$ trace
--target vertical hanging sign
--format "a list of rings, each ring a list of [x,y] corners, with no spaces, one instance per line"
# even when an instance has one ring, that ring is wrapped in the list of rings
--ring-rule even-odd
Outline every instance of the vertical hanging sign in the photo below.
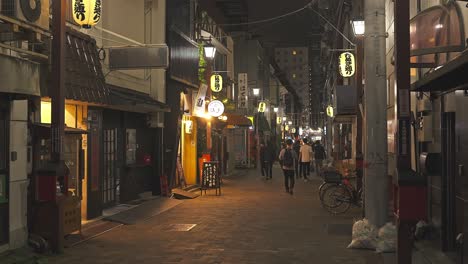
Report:
[[[195,101],[193,113],[197,116],[204,116],[205,112],[205,106],[206,94],[208,86],[205,84],[201,84]]]
[[[247,73],[240,73],[238,76],[239,95],[238,98],[238,107],[240,108],[244,108],[244,109],[248,108],[248,80]]]
[[[214,92],[220,92],[222,90],[223,84],[223,79],[221,75],[217,74],[213,74],[210,79],[211,89]]]
[[[349,52],[345,52],[339,55],[339,71],[342,77],[351,77],[354,75],[355,71],[355,58],[353,54]]]

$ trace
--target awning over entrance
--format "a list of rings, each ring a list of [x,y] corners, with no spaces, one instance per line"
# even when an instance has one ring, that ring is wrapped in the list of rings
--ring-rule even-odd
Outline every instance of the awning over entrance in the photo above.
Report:
[[[110,104],[110,92],[108,88],[105,84],[105,77],[104,77],[98,53],[98,48],[95,39],[85,34],[79,32],[70,28],[67,28],[66,33],[66,72],[65,76],[66,98],[79,101],[103,104]]]
[[[228,117],[227,121],[227,125],[229,126],[248,127],[252,126],[252,124],[250,120],[246,117],[242,115],[227,113],[224,114]]]
[[[454,59],[444,65],[433,70],[423,78],[417,81],[410,86],[412,91],[428,92],[443,91],[447,91],[461,89],[468,89],[468,51],[466,51]]]
[[[36,132],[37,133],[46,135],[50,134],[51,124],[38,123],[34,123],[33,126]],[[75,135],[88,134],[88,131],[76,128],[72,128],[67,126],[66,125],[64,130],[66,135]]]
[[[338,116],[335,116],[333,120],[334,123],[339,124],[352,124],[355,118],[355,115],[342,115]]]
[[[170,112],[170,107],[167,105],[154,99],[147,94],[132,90],[112,85],[107,85],[110,92],[111,106],[125,111],[149,113],[154,112]]]

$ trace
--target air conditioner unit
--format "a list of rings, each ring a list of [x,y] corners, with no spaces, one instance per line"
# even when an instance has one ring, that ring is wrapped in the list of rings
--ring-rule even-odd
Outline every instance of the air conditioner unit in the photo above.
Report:
[[[49,30],[50,1],[51,0],[0,0],[0,14],[11,17],[23,22],[37,26],[45,30]]]

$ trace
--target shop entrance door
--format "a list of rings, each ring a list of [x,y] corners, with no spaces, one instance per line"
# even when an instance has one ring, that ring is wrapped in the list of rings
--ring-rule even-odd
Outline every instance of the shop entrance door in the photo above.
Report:
[[[8,191],[8,184],[9,183],[8,170],[8,123],[6,110],[5,110],[0,107],[0,246],[8,243],[9,239],[9,214]]]
[[[104,159],[103,161],[104,169],[102,186],[103,194],[103,206],[106,208],[115,205],[117,202],[119,186],[119,178],[117,172],[117,162],[118,158],[117,149],[117,129],[105,129],[103,137],[104,143],[103,149]]]
[[[90,219],[98,217],[102,215],[102,197],[101,182],[103,170],[102,161],[102,149],[103,151],[102,142],[102,110],[94,109],[88,111],[88,170],[87,189],[88,187],[87,196],[87,218]]]

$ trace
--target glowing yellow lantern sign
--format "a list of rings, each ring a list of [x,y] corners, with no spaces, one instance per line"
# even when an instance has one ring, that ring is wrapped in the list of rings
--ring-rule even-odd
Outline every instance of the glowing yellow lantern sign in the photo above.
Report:
[[[265,112],[266,108],[266,103],[264,102],[260,102],[258,106],[258,112],[262,113]]]
[[[247,116],[247,117],[251,122],[251,124],[254,124],[254,117],[252,116]]]
[[[212,74],[210,81],[211,79],[211,90],[214,92],[220,92],[222,90],[223,84],[223,80],[222,76],[218,74],[214,74],[213,76]]]
[[[73,17],[75,22],[84,28],[90,28],[98,23],[101,17],[101,10],[102,6],[101,4],[101,0],[72,0]]]
[[[339,69],[341,76],[346,77],[352,77],[355,73],[356,68],[355,58],[353,54],[349,52],[343,52],[339,57]]]
[[[332,107],[331,105],[327,107],[326,112],[327,110],[327,114],[329,117],[333,117],[334,116],[334,112],[333,105]]]
[[[282,118],[281,117],[277,117],[277,124],[281,124],[282,122]]]

